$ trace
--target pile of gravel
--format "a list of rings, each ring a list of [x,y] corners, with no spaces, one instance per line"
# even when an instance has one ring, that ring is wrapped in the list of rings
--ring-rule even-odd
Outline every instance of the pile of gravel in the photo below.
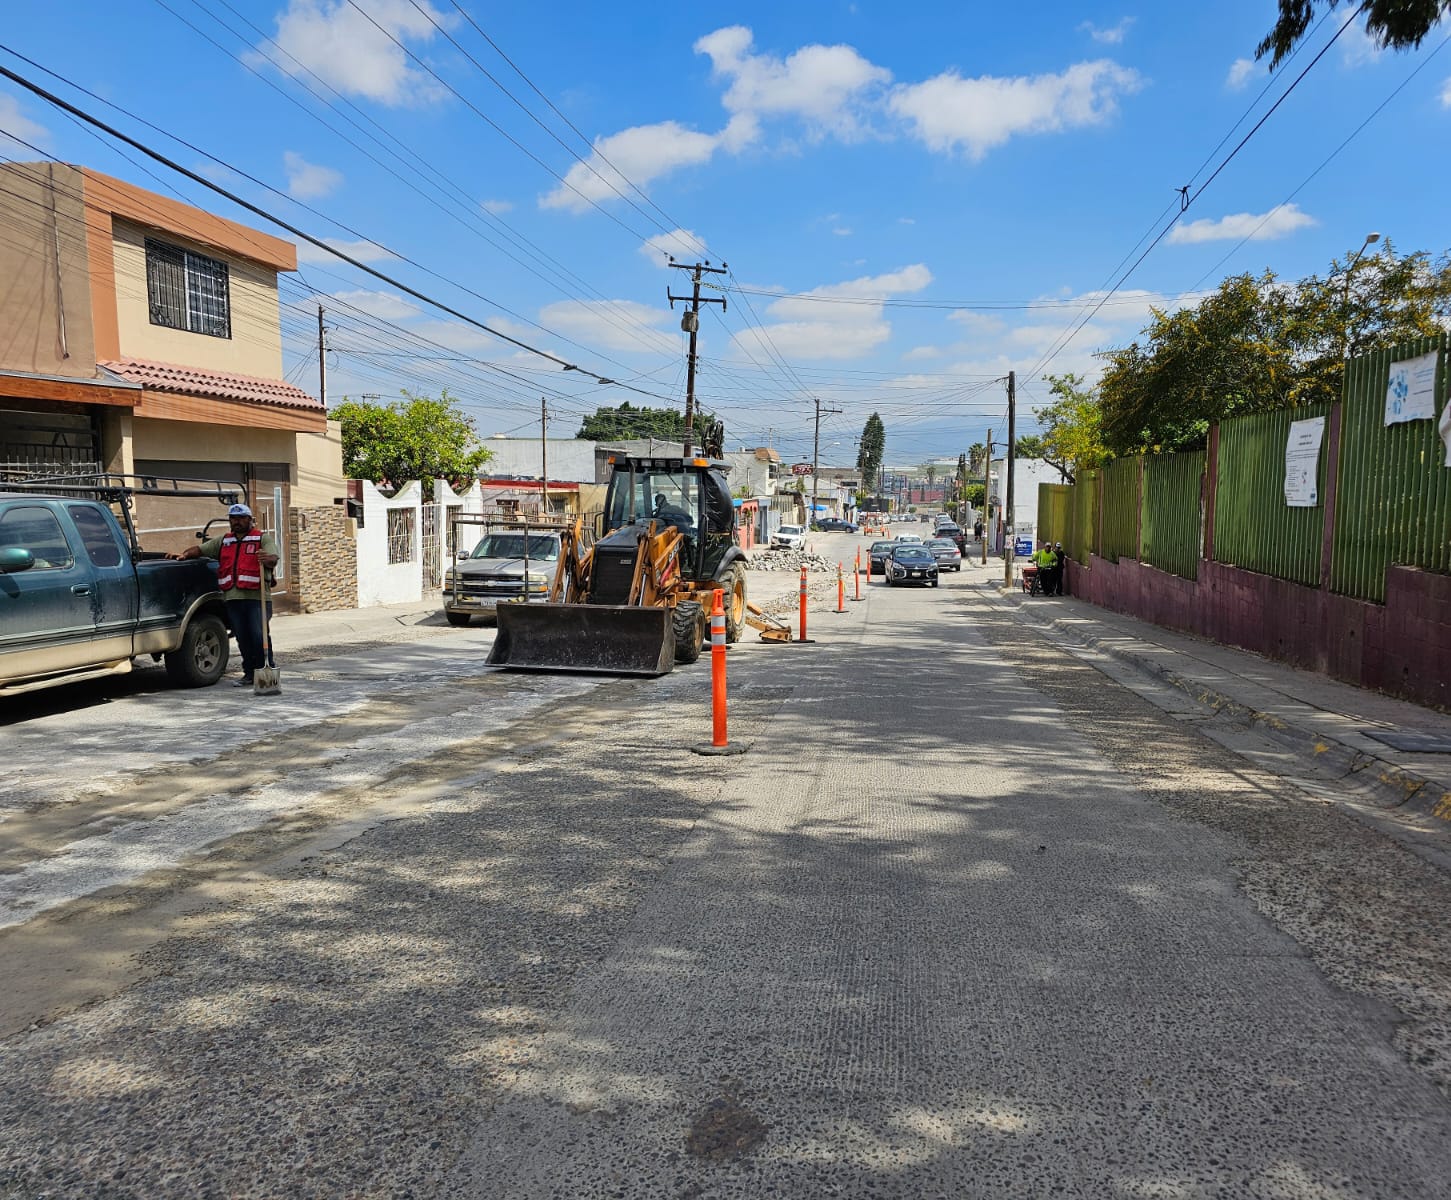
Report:
[[[774,547],[751,551],[746,566],[752,571],[790,571],[798,573],[804,565],[809,573],[830,572],[834,580],[837,564],[820,554],[810,553],[804,550]]]

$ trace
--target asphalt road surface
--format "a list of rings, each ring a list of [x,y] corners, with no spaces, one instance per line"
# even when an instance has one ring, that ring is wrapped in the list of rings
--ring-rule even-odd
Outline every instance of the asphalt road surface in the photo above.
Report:
[[[221,688],[193,694],[137,687],[97,704],[57,704],[0,728],[9,775],[0,837],[0,1197],[43,1197],[1435,1197],[1451,1178],[1451,939],[1446,875],[1381,832],[1202,737],[1192,725],[1015,625],[968,571],[934,590],[873,587],[843,614],[812,612],[812,645],[743,644],[730,653],[733,758],[692,753],[710,740],[708,662],[650,681],[494,674],[481,667],[488,631],[421,631],[416,640],[323,655],[284,671],[284,693],[270,704]]]

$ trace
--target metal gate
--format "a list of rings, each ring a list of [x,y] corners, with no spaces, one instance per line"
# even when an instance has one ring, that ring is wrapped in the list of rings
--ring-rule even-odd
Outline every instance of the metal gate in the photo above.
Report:
[[[425,590],[440,588],[442,581],[441,566],[443,515],[443,505],[439,503],[422,503],[421,528],[422,581]]]

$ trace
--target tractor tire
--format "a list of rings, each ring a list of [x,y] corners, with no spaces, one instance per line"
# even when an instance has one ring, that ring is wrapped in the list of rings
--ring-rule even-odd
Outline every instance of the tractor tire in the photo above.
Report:
[[[200,615],[187,626],[178,650],[164,654],[165,668],[169,677],[178,684],[189,687],[201,687],[213,685],[220,679],[226,668],[229,656],[228,631],[220,617],[212,615]]]
[[[707,630],[707,619],[703,605],[695,601],[680,601],[673,610],[672,621],[675,644],[675,663],[683,665],[695,663],[700,657]]]
[[[448,625],[456,627],[466,627],[470,625],[472,617],[472,613],[445,610],[445,614]]]
[[[723,602],[725,610],[726,644],[734,644],[740,640],[746,628],[747,602],[746,575],[743,565],[737,561],[731,565],[721,580],[724,591]]]

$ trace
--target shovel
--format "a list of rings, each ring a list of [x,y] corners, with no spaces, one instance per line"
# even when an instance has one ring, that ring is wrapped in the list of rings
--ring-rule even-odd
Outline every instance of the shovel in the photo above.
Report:
[[[253,677],[253,696],[281,694],[280,674],[275,664],[275,659],[270,640],[270,631],[268,615],[268,604],[269,594],[266,567],[261,568],[261,582],[260,599],[262,619],[262,651],[264,662],[255,669]]]

